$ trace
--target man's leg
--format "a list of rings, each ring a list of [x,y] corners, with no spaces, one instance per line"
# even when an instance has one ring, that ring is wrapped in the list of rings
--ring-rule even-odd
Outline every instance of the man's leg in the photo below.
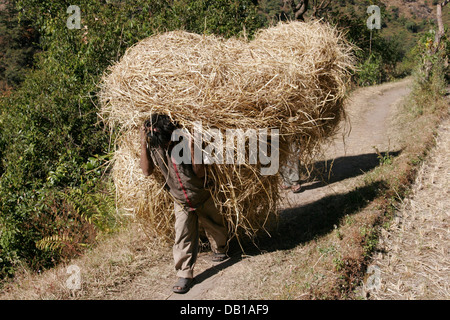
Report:
[[[204,204],[199,207],[196,211],[210,243],[211,244],[211,248],[214,253],[221,253],[225,254],[228,250],[228,232],[227,227],[225,223],[224,217],[221,215],[212,198],[210,197]]]
[[[187,278],[193,278],[193,269],[197,258],[199,237],[198,230],[198,219],[196,213],[186,211],[182,206],[175,202],[174,206],[175,218],[175,242],[173,248],[173,254],[175,263],[175,267],[178,277]]]
[[[292,192],[297,193],[301,191],[300,174],[300,164],[298,159],[294,159],[293,161],[288,162],[286,167],[282,169],[281,175],[285,184],[282,187],[282,189],[291,189]]]
[[[284,183],[284,186],[286,186],[286,190],[289,187],[300,183],[299,168],[299,160],[297,159],[292,159],[287,162],[285,166],[280,169],[280,173]]]
[[[282,189],[286,189],[285,190],[290,188],[292,184],[289,178],[292,170],[288,167],[290,166],[285,166],[280,168],[280,174],[283,182],[282,186]]]

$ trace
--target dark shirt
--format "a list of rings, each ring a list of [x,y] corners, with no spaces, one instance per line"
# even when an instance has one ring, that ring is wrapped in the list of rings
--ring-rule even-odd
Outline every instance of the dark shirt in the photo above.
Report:
[[[197,176],[194,172],[191,164],[176,164],[171,157],[169,151],[162,148],[150,148],[150,154],[155,165],[159,167],[165,179],[166,186],[169,190],[173,198],[188,209],[193,210],[205,202],[210,196],[210,191],[205,188],[205,179],[197,177]]]

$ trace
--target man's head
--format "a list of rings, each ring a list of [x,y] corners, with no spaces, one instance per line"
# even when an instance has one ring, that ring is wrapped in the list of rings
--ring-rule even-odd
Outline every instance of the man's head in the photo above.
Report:
[[[171,121],[171,119],[167,115],[153,114],[152,115],[151,119],[146,120],[144,124],[146,128],[147,136],[147,141],[150,147],[167,147],[171,140],[171,137],[174,130],[177,129],[177,125]]]

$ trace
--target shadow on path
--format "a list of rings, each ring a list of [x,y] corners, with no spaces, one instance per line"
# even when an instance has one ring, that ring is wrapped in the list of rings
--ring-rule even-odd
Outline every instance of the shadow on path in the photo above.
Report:
[[[221,271],[225,269],[242,260],[241,254],[237,252],[233,253],[235,254],[230,255],[230,258],[207,269],[195,276],[195,285],[197,285],[219,273]]]
[[[374,153],[351,156],[346,156],[314,163],[311,178],[307,179],[313,182],[304,181],[303,189],[308,190],[326,186],[326,185],[364,174],[378,166],[381,160],[389,156],[396,157],[401,153],[401,150],[393,152],[381,152],[380,154]]]
[[[357,213],[371,202],[387,187],[383,181],[378,181],[342,194],[334,194],[326,196],[314,202],[281,210],[277,227],[269,230],[270,235],[263,231],[253,241],[245,240],[238,241],[234,237],[230,242],[229,259],[206,270],[196,276],[196,285],[212,277],[225,269],[242,260],[245,255],[257,255],[267,252],[290,249],[333,231],[343,217]],[[305,186],[305,190],[319,188],[329,184],[364,174],[380,165],[380,159],[388,155],[394,157],[399,155],[401,151],[387,153],[385,152],[379,154],[375,153],[352,156],[341,157],[331,160],[316,162],[314,166],[314,180],[321,176],[321,179]],[[242,248],[246,254],[243,255]]]

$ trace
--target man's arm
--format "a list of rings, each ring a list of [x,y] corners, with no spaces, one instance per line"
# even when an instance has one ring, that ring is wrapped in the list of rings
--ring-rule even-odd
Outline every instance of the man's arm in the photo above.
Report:
[[[150,151],[148,150],[147,145],[146,137],[147,133],[145,127],[143,127],[140,132],[141,151],[140,158],[140,166],[145,176],[148,176],[152,174],[154,169],[154,165],[150,155]]]

